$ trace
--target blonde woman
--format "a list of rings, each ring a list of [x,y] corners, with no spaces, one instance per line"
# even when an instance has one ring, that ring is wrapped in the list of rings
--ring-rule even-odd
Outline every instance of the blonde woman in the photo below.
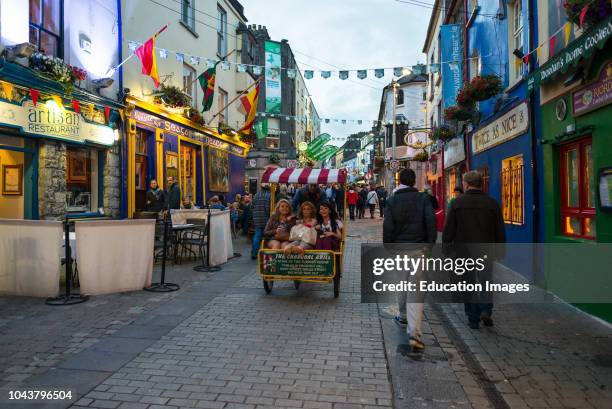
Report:
[[[272,249],[285,249],[289,244],[289,236],[291,229],[296,223],[295,215],[293,215],[291,205],[289,201],[285,199],[280,199],[276,205],[274,214],[269,219],[264,230],[264,238],[266,241],[266,247]]]
[[[298,211],[298,220],[295,229],[301,231],[300,238],[292,241],[285,247],[285,254],[297,253],[298,254],[303,255],[305,250],[313,249],[316,243],[316,235],[317,219],[315,206],[311,201],[306,201],[301,204]],[[296,232],[292,232],[289,236],[294,236]]]

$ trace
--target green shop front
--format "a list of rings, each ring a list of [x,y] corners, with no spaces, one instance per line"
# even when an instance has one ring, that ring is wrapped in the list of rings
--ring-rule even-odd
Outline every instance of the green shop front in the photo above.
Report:
[[[118,217],[120,205],[120,182],[121,178],[118,142],[119,133],[114,124],[118,124],[120,105],[95,95],[76,89],[68,96],[63,88],[56,83],[39,78],[26,69],[4,61],[0,66],[0,174],[0,218],[19,219],[60,219],[64,217]]]
[[[540,227],[540,239],[546,243],[578,243],[595,246],[599,243],[612,243],[612,17],[585,32],[561,52],[541,67],[529,81],[532,88],[540,86],[542,94],[552,96],[541,105],[541,134],[539,144],[541,163],[542,190],[539,209],[542,216]],[[563,257],[554,251],[555,257],[545,257],[545,274],[555,275],[555,282],[566,282],[569,295],[575,278],[562,277],[571,265],[582,273],[581,280],[589,282],[594,286],[612,287],[612,275],[590,276],[597,273],[583,265],[576,265],[570,258],[579,259],[572,252]],[[575,302],[582,308],[612,322],[612,304],[591,304]],[[575,301],[569,296],[558,294],[571,302]]]

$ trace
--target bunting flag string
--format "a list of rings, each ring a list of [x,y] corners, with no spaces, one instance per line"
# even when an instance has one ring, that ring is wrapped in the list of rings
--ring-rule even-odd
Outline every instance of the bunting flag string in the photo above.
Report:
[[[322,79],[328,79],[335,76],[341,80],[346,80],[355,74],[355,77],[362,80],[368,78],[368,72],[372,72],[372,76],[379,79],[385,77],[389,73],[395,77],[399,77],[412,73],[416,75],[425,75],[429,73],[438,73],[442,64],[446,64],[457,65],[461,62],[484,57],[473,57],[465,59],[444,61],[428,64],[421,64],[391,67],[369,68],[335,70],[323,69],[314,69],[300,70],[294,67],[280,67],[281,70],[285,70],[289,79],[294,79],[299,71],[303,74],[304,78],[309,80],[316,78],[319,74]],[[213,58],[207,58],[182,52],[169,50],[165,48],[155,47],[160,59],[168,59],[171,53],[175,55],[176,61],[180,62],[189,61],[190,65],[199,66],[204,60],[209,69],[219,62],[223,70],[231,70],[233,65],[237,71],[242,73],[251,70],[254,75],[261,75],[265,67],[262,66],[222,60]],[[128,41],[128,49],[133,53],[143,44],[135,41]]]
[[[392,120],[382,121],[370,119],[355,119],[333,118],[324,118],[319,118],[318,123],[333,124],[340,124],[345,125],[349,124],[354,125],[367,125],[378,126],[379,124],[385,126],[394,124]],[[305,116],[301,116],[278,114],[263,112],[258,112],[257,116],[261,118],[276,118],[289,121],[292,120],[305,123],[309,118]],[[398,119],[395,121],[397,125],[409,125],[411,121]]]

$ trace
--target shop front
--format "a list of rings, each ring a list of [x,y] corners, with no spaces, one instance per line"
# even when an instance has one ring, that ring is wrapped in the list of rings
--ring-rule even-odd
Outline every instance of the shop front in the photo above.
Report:
[[[585,244],[612,243],[612,16],[581,35],[535,73],[531,80],[532,84],[541,86],[544,103],[541,107],[541,151],[543,175],[542,188],[542,240],[548,243],[580,243]],[[546,259],[546,273],[557,280],[571,282],[573,271],[566,271],[565,265],[572,265],[571,254],[566,257],[560,254]],[[580,307],[612,322],[612,304],[579,304]],[[612,285],[610,275],[594,276],[592,271],[585,268],[580,279],[599,287]]]
[[[462,189],[462,175],[467,172],[465,145],[463,135],[459,135],[449,141],[445,142],[443,152],[444,180],[444,207],[447,208],[450,201],[457,196],[456,188]]]
[[[61,92],[54,93],[49,84],[36,84],[49,92],[39,91],[12,80],[11,75],[2,75],[2,86],[0,93],[0,218],[23,219],[60,219],[66,217],[118,217],[120,204],[119,190],[120,178],[117,120],[119,116],[118,106],[114,104],[112,110],[105,102],[102,106],[89,101],[84,93],[74,94],[73,109],[67,109],[71,102],[61,97]],[[98,104],[100,99],[93,96]]]
[[[245,190],[245,159],[248,152],[248,145],[235,138],[214,132],[208,128],[204,128],[180,115],[171,112],[159,106],[128,97],[127,104],[126,148],[124,158],[126,179],[124,183],[127,198],[123,213],[128,217],[133,217],[135,212],[147,211],[146,192],[152,180],[156,180],[161,187],[167,188],[167,178],[172,177],[179,182],[181,201],[184,205],[191,204],[202,208],[213,195],[222,196],[228,200]]]

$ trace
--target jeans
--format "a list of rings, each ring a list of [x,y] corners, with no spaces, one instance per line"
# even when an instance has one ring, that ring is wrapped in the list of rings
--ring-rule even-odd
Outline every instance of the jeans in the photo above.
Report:
[[[490,316],[492,315],[493,303],[465,303],[464,306],[466,315],[467,315],[469,322],[478,324],[482,315]]]
[[[351,220],[355,220],[355,212],[356,206],[354,205],[349,205],[349,212],[350,218]]]
[[[252,239],[252,247],[251,254],[253,257],[257,257],[261,242],[263,238],[264,228],[258,227],[255,230],[255,231],[254,235]]]

